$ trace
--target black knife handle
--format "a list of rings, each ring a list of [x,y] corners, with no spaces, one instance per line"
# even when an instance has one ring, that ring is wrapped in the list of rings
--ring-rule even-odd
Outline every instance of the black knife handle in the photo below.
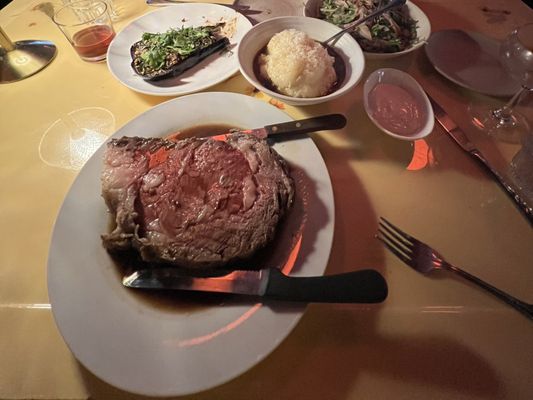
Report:
[[[271,269],[270,278],[264,296],[272,299],[289,301],[335,303],[376,303],[384,301],[388,293],[387,283],[381,274],[375,270],[368,269],[340,274],[315,277],[293,277],[285,275],[277,269]]]
[[[529,223],[533,225],[533,208],[530,206],[528,204],[499,173],[488,163],[481,153],[477,150],[472,150],[471,154],[478,159],[497,180],[501,187],[506,190],[507,194],[514,200],[519,209],[523,212],[524,216],[528,219]]]
[[[346,124],[347,121],[343,114],[329,114],[322,116],[276,124],[264,126],[268,134],[269,135],[273,135],[285,133],[308,133],[323,130],[334,130],[343,128]]]

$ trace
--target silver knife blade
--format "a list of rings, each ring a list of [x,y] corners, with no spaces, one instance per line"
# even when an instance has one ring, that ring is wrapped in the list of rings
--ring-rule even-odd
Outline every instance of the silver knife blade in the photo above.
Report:
[[[260,14],[264,11],[257,9],[250,9],[250,5],[244,5],[228,3],[216,3],[210,2],[210,4],[214,4],[224,6],[232,9],[244,15],[249,15]],[[156,7],[177,5],[178,4],[186,4],[192,2],[190,1],[168,0],[146,0],[146,4],[150,6],[156,6]]]
[[[451,118],[441,106],[431,98],[428,93],[428,97],[433,107],[435,118],[439,124],[443,127],[447,134],[464,150],[483,164],[486,168],[496,179],[501,186],[513,200],[531,224],[533,224],[533,206],[529,204],[527,200],[520,195],[519,191],[500,174],[488,161],[479,149],[468,139],[466,135]]]
[[[371,269],[359,270],[338,274],[303,277],[285,275],[282,271],[276,268],[272,268],[255,271],[237,270],[222,276],[211,277],[192,277],[173,267],[140,270],[123,278],[123,284],[130,288],[153,289],[171,289],[226,293],[257,296],[274,300],[297,302],[348,303],[371,303],[382,302],[387,297],[388,289],[385,279],[378,271]]]
[[[434,111],[435,117],[437,121],[445,130],[463,149],[469,153],[476,150],[476,148],[473,143],[469,140],[465,134],[451,118],[441,106],[437,103],[428,95]]]
[[[265,292],[269,278],[269,270],[247,271],[240,270],[231,272],[225,275],[212,277],[193,277],[186,275],[176,273],[176,268],[168,267],[170,268],[158,268],[138,270],[124,277],[122,281],[123,285],[127,287],[149,289],[164,289],[198,291],[240,294],[262,296]]]
[[[170,0],[146,0],[146,4],[152,6],[166,6],[178,4],[185,4],[190,3],[190,1]],[[247,5],[242,5],[230,3],[222,3],[210,2],[210,4],[213,4],[220,5],[240,11],[244,11],[249,9],[251,7]]]

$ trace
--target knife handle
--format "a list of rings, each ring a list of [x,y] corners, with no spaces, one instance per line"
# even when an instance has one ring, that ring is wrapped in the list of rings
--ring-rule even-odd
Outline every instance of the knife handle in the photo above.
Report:
[[[330,114],[311,118],[264,126],[268,134],[269,135],[287,133],[308,133],[323,130],[334,130],[343,128],[346,124],[347,121],[343,114]]]
[[[285,275],[279,270],[274,268],[270,270],[269,281],[264,296],[272,299],[279,300],[307,302],[336,303],[376,303],[384,301],[388,293],[387,283],[381,274],[375,270],[368,269],[340,274],[314,277],[293,277]]]
[[[512,198],[528,220],[530,224],[533,224],[533,208],[515,191],[511,185],[507,183],[505,179],[490,165],[479,151],[475,150],[470,152],[474,156],[480,161],[497,180],[500,185],[505,189],[508,194]]]

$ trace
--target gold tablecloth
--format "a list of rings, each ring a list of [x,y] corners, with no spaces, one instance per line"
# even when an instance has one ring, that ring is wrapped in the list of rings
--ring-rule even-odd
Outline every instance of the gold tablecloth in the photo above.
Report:
[[[452,262],[524,300],[533,303],[533,231],[528,223],[493,179],[446,136],[437,124],[428,139],[414,144],[389,138],[374,127],[362,108],[362,82],[352,92],[330,103],[308,107],[282,107],[293,118],[338,112],[348,115],[349,125],[338,134],[318,133],[312,136],[325,161],[331,177],[335,200],[335,233],[327,274],[369,267],[377,268],[385,275],[391,292],[385,303],[379,306],[311,305],[296,328],[270,356],[239,377],[223,385],[195,395],[191,399],[467,399],[533,399],[533,326],[531,321],[487,293],[450,275],[435,280],[416,274],[392,255],[375,239],[378,216],[384,216],[440,250]],[[0,11],[0,24],[12,40],[47,39],[58,46],[58,56],[43,72],[22,81],[0,86],[0,191],[0,220],[3,233],[0,248],[0,399],[27,399],[136,398],[99,380],[75,360],[63,341],[53,320],[46,284],[47,254],[54,222],[62,201],[83,163],[110,134],[147,109],[168,99],[134,93],[112,77],[105,63],[82,62],[49,17],[54,3],[16,0]],[[460,88],[437,73],[421,50],[407,56],[380,62],[367,62],[364,78],[382,65],[409,71],[503,171],[520,146],[496,144],[469,126],[466,107],[471,100],[502,104],[503,99],[494,99]],[[419,0],[415,2],[430,18],[433,31],[452,28],[477,31],[500,40],[517,25],[533,21],[533,11],[518,0]],[[120,17],[115,26],[118,31],[134,18],[151,10],[143,1],[114,0]],[[253,93],[244,78],[239,74],[208,90]],[[93,135],[77,147],[72,139],[81,127]],[[518,108],[531,118],[532,102],[529,98]],[[301,12],[302,2],[284,3],[285,8]],[[257,97],[267,102],[270,98],[258,92]]]

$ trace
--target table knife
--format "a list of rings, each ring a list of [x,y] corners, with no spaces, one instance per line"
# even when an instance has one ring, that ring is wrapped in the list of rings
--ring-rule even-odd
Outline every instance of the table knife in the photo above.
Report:
[[[264,11],[258,10],[251,10],[249,5],[243,5],[231,3],[222,3],[210,2],[210,4],[214,4],[224,6],[233,9],[238,12],[246,15],[259,14]],[[146,0],[146,4],[150,6],[167,6],[179,4],[184,4],[193,3],[193,1],[166,0]]]
[[[344,115],[340,114],[328,114],[321,116],[287,122],[269,125],[259,128],[244,130],[235,130],[230,132],[235,133],[241,133],[250,134],[262,139],[276,135],[292,134],[302,134],[324,130],[334,130],[341,129],[346,126],[347,121]],[[229,133],[223,134],[210,137],[217,140],[224,140]]]
[[[507,182],[503,176],[491,166],[480,150],[476,148],[474,144],[468,139],[466,135],[451,118],[441,106],[437,103],[428,95],[433,108],[436,120],[444,129],[447,133],[464,151],[468,153],[484,165],[489,172],[495,177],[497,181],[505,190],[510,197],[514,200],[516,204],[531,224],[533,224],[533,207],[515,190],[511,184]]]
[[[123,278],[122,282],[124,286],[139,289],[162,290],[178,290],[229,293],[283,301],[298,302],[343,303],[376,303],[384,301],[388,293],[387,283],[380,273],[372,269],[367,269],[340,274],[309,277],[294,277],[283,274],[279,269],[273,268],[258,270],[243,270],[233,271],[221,276],[211,277],[193,277],[185,274],[177,268],[165,267],[139,270]]]
[[[193,3],[193,1],[168,0],[146,0],[146,4],[148,5],[155,6],[166,6],[176,4],[182,4]],[[210,4],[222,5],[225,6],[230,7],[235,6],[234,4],[230,3],[216,3],[210,2]],[[250,6],[237,6],[240,7],[247,8]]]

